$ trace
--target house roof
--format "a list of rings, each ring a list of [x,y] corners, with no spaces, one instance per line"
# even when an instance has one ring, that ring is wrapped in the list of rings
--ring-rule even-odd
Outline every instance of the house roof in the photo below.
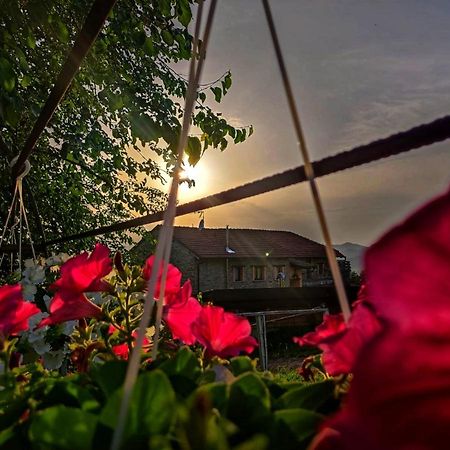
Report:
[[[200,229],[192,227],[174,227],[174,239],[180,242],[197,256],[201,258],[216,258],[220,257],[237,258],[252,258],[259,257],[282,258],[322,258],[327,256],[323,245],[292,232],[273,230],[245,229],[228,229],[228,246],[231,251],[227,252],[226,228],[208,228]],[[152,233],[158,233],[160,226],[153,228]],[[345,257],[342,253],[336,250],[336,256]]]

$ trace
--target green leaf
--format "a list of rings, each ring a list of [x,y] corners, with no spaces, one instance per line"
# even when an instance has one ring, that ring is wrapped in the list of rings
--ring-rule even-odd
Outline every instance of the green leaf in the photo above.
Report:
[[[198,96],[202,103],[204,103],[204,102],[206,99],[206,94],[203,92],[199,92]]]
[[[191,166],[195,166],[198,162],[200,160],[201,154],[201,142],[199,138],[197,137],[189,136],[188,139],[188,143],[187,147],[185,151],[188,156],[188,161]]]
[[[72,450],[83,450],[91,448],[91,443],[98,419],[95,415],[81,410],[60,405],[49,408],[39,412],[33,417],[29,431],[29,437],[31,442],[38,448],[39,445],[52,448]]]
[[[115,391],[121,387],[125,378],[127,367],[127,361],[111,361],[101,365],[93,365],[90,374],[92,378],[100,387],[107,398]]]
[[[231,370],[234,375],[237,376],[247,372],[255,372],[255,367],[251,359],[247,356],[237,356],[239,357],[235,357],[230,360],[231,366]]]
[[[249,128],[249,133],[248,135],[249,137],[253,134],[254,130],[253,126],[251,125]]]
[[[201,373],[200,363],[196,355],[187,347],[182,347],[173,358],[169,359],[160,365],[159,368],[163,371],[169,376],[176,375],[180,375],[194,381],[197,380]]]
[[[13,91],[16,83],[15,73],[14,72],[12,66],[8,60],[4,57],[0,57],[0,83],[7,92]]]
[[[21,86],[25,88],[29,86],[31,83],[32,79],[28,75],[24,75],[20,82]]]
[[[178,18],[178,19],[183,26],[187,27],[192,19],[192,15],[188,0],[178,0],[177,14]]]
[[[61,42],[66,43],[69,41],[69,32],[66,26],[61,20],[58,16],[53,15],[49,17],[49,21],[52,25],[52,28],[55,32],[57,37]]]
[[[316,411],[324,404],[334,397],[334,382],[332,379],[304,386],[290,390],[280,397],[277,402],[277,406],[284,409],[301,408]]]
[[[146,37],[143,47],[145,53],[150,56],[154,56],[157,53],[153,44],[153,39],[150,37]]]
[[[158,0],[158,8],[162,15],[166,17],[170,16],[171,14],[171,0]]]
[[[229,90],[230,89],[232,84],[232,79],[231,74],[232,73],[228,72],[224,79],[224,85],[227,90]]]
[[[195,395],[204,395],[208,398],[211,403],[212,407],[215,408],[223,414],[227,406],[228,394],[227,384],[223,382],[213,382],[200,386],[196,391]]]
[[[227,410],[227,418],[234,422],[240,429],[251,435],[252,433],[265,430],[269,424],[271,419],[270,410],[270,396],[267,388],[259,377],[254,373],[244,373],[237,378],[231,385]]]
[[[163,40],[168,46],[172,46],[174,42],[174,38],[170,31],[166,29],[161,31],[161,36]]]
[[[30,32],[28,32],[26,39],[27,46],[32,49],[34,49],[36,45],[36,43],[34,35]]]
[[[134,136],[140,139],[143,143],[147,142],[156,141],[162,136],[161,127],[145,114],[130,114],[129,118],[131,125],[131,131]]]
[[[316,433],[318,426],[324,417],[322,415],[300,408],[288,409],[277,411],[274,413],[276,433],[276,442],[281,444],[283,449],[294,448],[298,448],[299,443],[311,437]],[[291,442],[291,445],[286,444],[290,440],[294,440],[297,442]],[[286,443],[282,443],[284,439]]]
[[[218,87],[212,87],[211,90],[213,93],[215,97],[215,100],[219,103],[220,103],[222,96],[222,90]]]
[[[167,434],[175,417],[175,394],[167,377],[160,369],[140,375],[136,383],[132,393],[128,415],[124,433],[124,442],[146,439],[149,435],[163,434]],[[120,389],[110,396],[100,416],[100,422],[108,427],[112,428],[116,427],[123,390]]]

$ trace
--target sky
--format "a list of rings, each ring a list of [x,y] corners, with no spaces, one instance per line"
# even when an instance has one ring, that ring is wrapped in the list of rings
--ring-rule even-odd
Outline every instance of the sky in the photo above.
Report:
[[[313,161],[433,120],[450,113],[450,5],[449,1],[381,0],[272,0],[271,5],[309,149]],[[213,107],[235,126],[254,125],[254,134],[245,143],[229,146],[224,152],[209,149],[196,167],[196,188],[181,188],[180,203],[216,193],[302,164],[261,2],[257,0],[219,0],[202,82],[211,82],[228,70],[232,72],[233,86],[220,104]],[[399,220],[428,199],[446,189],[450,183],[450,141],[317,179],[334,243],[352,242],[368,245]],[[289,230],[321,242],[322,238],[308,186],[304,183],[256,197],[204,211],[206,227],[256,228]],[[198,213],[177,218],[176,225],[197,226],[199,219]]]

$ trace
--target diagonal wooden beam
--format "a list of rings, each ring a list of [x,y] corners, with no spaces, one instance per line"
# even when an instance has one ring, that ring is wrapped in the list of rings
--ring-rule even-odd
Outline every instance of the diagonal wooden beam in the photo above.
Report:
[[[39,116],[36,121],[32,130],[15,164],[12,169],[12,174],[15,181],[25,162],[29,157],[42,133],[45,129],[79,69],[82,62],[95,41],[108,16],[117,0],[95,0],[82,28],[77,36],[73,47],[66,60],[51,92]]]

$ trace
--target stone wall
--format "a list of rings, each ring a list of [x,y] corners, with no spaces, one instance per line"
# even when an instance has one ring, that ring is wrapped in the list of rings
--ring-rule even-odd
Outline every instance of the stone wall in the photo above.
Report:
[[[198,293],[198,259],[196,255],[178,241],[174,240],[172,246],[172,250],[171,255],[170,262],[178,268],[182,273],[182,284],[188,279],[192,280],[191,281],[194,296]]]

